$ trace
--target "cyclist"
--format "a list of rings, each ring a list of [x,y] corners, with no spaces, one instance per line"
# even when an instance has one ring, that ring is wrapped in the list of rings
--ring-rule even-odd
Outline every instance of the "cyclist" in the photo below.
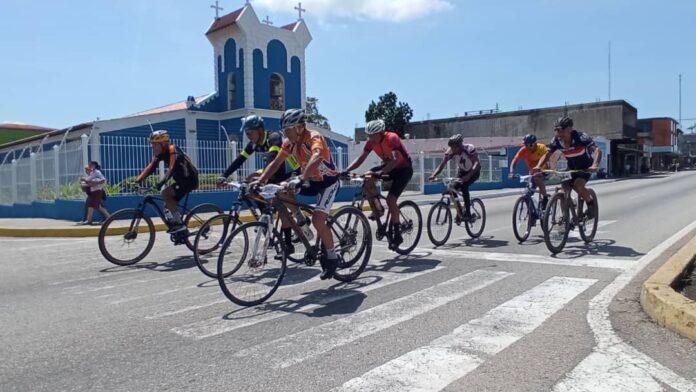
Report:
[[[512,160],[510,167],[509,178],[513,178],[515,174],[515,167],[520,159],[524,160],[529,170],[529,174],[533,174],[533,170],[538,164],[540,159],[545,155],[548,150],[547,146],[545,144],[537,142],[537,137],[532,134],[526,134],[523,139],[523,145]],[[545,185],[544,178],[536,175],[533,179],[535,184],[538,186],[541,197],[542,195],[540,209],[544,209],[548,200],[548,196]]]
[[[556,151],[561,151],[566,158],[569,170],[575,170],[571,174],[571,179],[563,182],[562,186],[566,192],[570,192],[571,186],[588,205],[587,218],[594,219],[594,201],[590,193],[585,186],[592,173],[597,171],[602,157],[601,151],[588,134],[573,129],[573,120],[567,116],[562,116],[554,123],[554,130],[556,135],[549,146],[547,151],[534,169],[534,173],[541,171],[551,155]]]
[[[151,133],[149,140],[153,149],[153,159],[136,178],[136,182],[140,183],[155,171],[160,161],[166,162],[167,168],[164,177],[156,184],[157,190],[163,187],[171,177],[175,182],[162,190],[165,207],[165,216],[170,222],[168,233],[176,233],[186,229],[179,212],[177,202],[190,192],[198,188],[198,172],[189,157],[184,153],[182,149],[172,143],[166,130],[156,130]]]
[[[469,187],[479,179],[481,168],[478,153],[474,145],[464,143],[462,134],[456,134],[449,138],[448,143],[448,149],[443,160],[428,181],[433,181],[448,163],[451,159],[458,158],[457,167],[458,165],[458,180],[454,182],[450,185],[450,191],[460,191],[463,195],[465,206],[465,210],[462,214],[459,204],[455,203],[458,215],[455,220],[458,225],[463,221],[470,221],[472,217],[471,212],[471,203]]]
[[[247,182],[259,177],[277,156],[281,149],[283,141],[282,135],[278,132],[270,132],[265,129],[263,119],[257,115],[250,115],[242,119],[241,131],[247,135],[249,142],[245,148],[241,153],[230,165],[223,174],[217,181],[218,186],[222,186],[234,172],[238,170],[247,159],[255,152],[262,155],[264,159],[264,164],[262,168],[247,177]],[[278,170],[268,181],[272,183],[278,184],[289,179],[293,173],[299,170],[299,164],[293,155],[289,155],[286,160],[284,169]],[[292,234],[289,226],[283,229],[283,233],[284,241],[290,254],[294,253],[294,246],[292,243]],[[302,226],[304,222],[298,220],[298,225]],[[311,234],[311,230],[307,230],[307,234]],[[297,216],[304,218],[301,213]]]
[[[291,154],[297,159],[301,169],[300,177],[308,186],[301,188],[300,195],[309,196],[316,196],[317,203],[312,218],[312,222],[326,250],[325,256],[320,260],[322,271],[320,278],[323,280],[332,278],[338,263],[338,257],[335,250],[333,236],[327,225],[326,221],[336,195],[340,186],[338,175],[325,139],[318,131],[308,129],[305,123],[305,111],[301,109],[289,109],[284,112],[281,119],[281,126],[286,136],[281,149],[273,161],[258,179],[259,183],[263,184],[269,180]],[[289,201],[284,196],[283,201]],[[287,223],[283,222],[285,228]]]
[[[369,170],[367,174],[373,174],[377,177],[384,175],[389,175],[391,183],[388,193],[387,200],[389,215],[390,229],[392,233],[392,241],[390,245],[394,249],[404,241],[400,232],[400,217],[398,205],[398,198],[403,192],[413,175],[413,168],[411,159],[405,145],[396,132],[386,130],[386,123],[381,119],[368,122],[365,129],[368,139],[361,155],[352,162],[341,175],[346,175],[363,163],[369,154],[373,151],[382,159],[382,164]],[[365,195],[371,207],[372,212],[369,218],[374,220],[383,215],[384,211],[381,204],[377,198],[376,187],[373,177],[367,176],[365,189],[370,193]]]

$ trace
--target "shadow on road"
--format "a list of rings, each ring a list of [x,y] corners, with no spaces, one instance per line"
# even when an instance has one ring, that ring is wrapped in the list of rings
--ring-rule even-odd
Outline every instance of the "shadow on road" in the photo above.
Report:
[[[169,272],[196,267],[196,262],[192,255],[190,256],[180,256],[164,263],[153,263],[155,262],[135,264],[130,266],[116,266],[103,269],[99,271],[104,273],[125,271],[130,270],[146,269],[161,272]]]
[[[569,238],[564,251],[554,256],[557,258],[577,258],[590,255],[595,256],[622,257],[639,257],[645,255],[631,248],[617,245],[615,245],[616,241],[609,239],[604,239],[596,240],[586,245],[581,239],[573,238]]]
[[[505,240],[495,240],[493,236],[484,236],[474,239],[470,238],[462,239],[457,242],[446,244],[437,248],[437,249],[441,250],[445,250],[458,248],[464,246],[469,247],[475,249],[490,249],[504,247],[509,245],[509,241]]]

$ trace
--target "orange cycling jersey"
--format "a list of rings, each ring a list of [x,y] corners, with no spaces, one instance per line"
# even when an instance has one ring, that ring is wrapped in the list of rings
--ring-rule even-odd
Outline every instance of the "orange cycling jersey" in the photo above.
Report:
[[[293,143],[286,139],[283,143],[282,148],[279,154],[284,159],[291,155],[295,157],[304,172],[309,161],[315,150],[320,149],[322,160],[317,169],[310,173],[303,173],[306,178],[313,181],[321,181],[329,177],[336,177],[338,173],[334,164],[327,144],[323,136],[317,131],[307,129],[303,134],[298,142]]]
[[[368,152],[374,151],[382,160],[385,164],[394,159],[392,152],[395,151],[400,151],[400,156],[395,170],[412,166],[410,157],[406,147],[400,137],[395,133],[387,130],[379,144],[373,144],[368,141],[365,146],[363,151]]]
[[[537,147],[535,151],[531,152],[526,146],[522,146],[513,159],[512,164],[514,170],[514,164],[516,164],[519,159],[524,159],[525,163],[526,163],[528,168],[531,169],[537,166],[541,158],[547,153],[548,149],[546,145],[541,143],[537,143]]]

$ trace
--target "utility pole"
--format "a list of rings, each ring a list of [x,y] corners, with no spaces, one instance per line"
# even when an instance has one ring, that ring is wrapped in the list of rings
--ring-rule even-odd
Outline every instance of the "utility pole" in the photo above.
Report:
[[[608,46],[608,100],[611,100],[611,41],[609,41]]]
[[[679,74],[679,126],[681,130],[682,122],[682,74]]]

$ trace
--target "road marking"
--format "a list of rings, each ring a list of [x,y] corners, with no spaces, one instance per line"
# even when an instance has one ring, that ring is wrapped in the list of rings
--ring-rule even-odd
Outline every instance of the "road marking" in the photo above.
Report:
[[[271,312],[262,305],[257,307],[243,308],[231,315],[224,318],[220,316],[178,327],[172,328],[172,332],[189,338],[202,339],[211,337],[263,322],[280,318],[291,314],[308,312],[319,307],[359,294],[369,292],[393,284],[402,282],[443,269],[440,265],[426,270],[415,272],[407,272],[413,267],[404,267],[404,273],[385,273],[377,274],[373,271],[365,271],[360,278],[348,284],[340,284],[333,286],[336,290],[329,295],[318,298],[311,304],[303,305],[288,311],[283,311],[282,307]],[[301,302],[312,294],[308,293],[290,298],[282,301],[292,304]],[[381,278],[377,282],[369,284],[365,283],[376,277]],[[266,306],[273,306],[272,303]]]
[[[270,341],[238,352],[234,356],[261,359],[264,364],[276,368],[285,368],[301,362],[307,359],[330,351],[337,347],[342,346],[414,318],[484,288],[514,274],[502,271],[477,270],[420,291],[325,324],[314,327],[295,334]]]
[[[593,285],[598,280],[561,277],[554,277],[487,312],[483,317],[471,321],[457,328],[451,333],[436,339],[429,344],[409,352],[343,384],[333,391],[433,391],[440,390],[469,373],[490,358],[533,331],[570,301]]]
[[[693,222],[651,250],[628,269],[624,271],[589,302],[587,320],[594,334],[597,343],[592,353],[582,361],[555,387],[555,391],[593,391],[597,381],[607,379],[609,383],[601,385],[599,390],[618,390],[609,388],[613,385],[618,385],[620,390],[656,390],[653,378],[679,391],[696,391],[696,383],[681,376],[624,342],[613,330],[609,316],[609,306],[615,296],[648,265],[659,257],[672,246],[696,229],[696,222]],[[603,367],[607,360],[616,365],[609,367]]]
[[[518,263],[530,263],[559,265],[577,267],[583,267],[604,268],[620,270],[624,270],[636,263],[636,260],[612,258],[595,258],[583,257],[572,259],[565,259],[547,256],[528,254],[485,252],[470,251],[455,249],[446,249],[416,248],[417,251],[424,252],[428,252],[439,255],[450,256],[455,256],[473,259]]]

